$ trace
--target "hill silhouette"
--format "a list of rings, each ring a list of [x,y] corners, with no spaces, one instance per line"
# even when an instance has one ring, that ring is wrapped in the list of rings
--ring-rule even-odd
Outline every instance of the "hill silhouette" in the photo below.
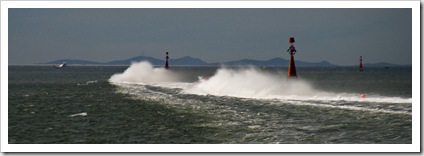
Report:
[[[231,61],[224,62],[220,62],[208,63],[198,58],[194,58],[190,56],[185,56],[180,58],[170,59],[169,62],[170,65],[185,65],[208,66],[231,65],[245,65],[268,66],[288,66],[290,60],[278,57],[267,60],[243,59]],[[133,62],[147,61],[155,65],[164,65],[165,63],[164,59],[158,59],[153,57],[143,56],[133,57],[128,59],[122,60],[115,60],[107,62],[101,63],[103,62],[98,62],[86,60],[72,59],[62,59],[54,61],[43,63],[38,64],[60,64],[66,62],[70,65],[74,64],[75,65],[129,65]],[[313,67],[328,66],[337,66],[326,61],[316,62],[309,62],[298,60],[296,60],[295,64],[300,67],[301,66],[309,66]],[[401,65],[384,62],[378,63],[368,63],[363,66],[375,66],[379,67],[400,66],[409,66],[407,65]]]

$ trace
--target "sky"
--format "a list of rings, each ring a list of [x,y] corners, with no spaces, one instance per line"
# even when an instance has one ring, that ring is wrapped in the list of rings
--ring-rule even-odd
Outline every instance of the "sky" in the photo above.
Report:
[[[289,47],[288,38],[294,36],[296,49],[295,60],[314,62],[326,61],[338,65],[355,65],[359,63],[359,56],[363,56],[364,63],[388,62],[398,64],[412,64],[412,9],[408,8],[238,8],[113,8],[106,9],[99,8],[9,8],[8,14],[8,58],[9,64],[27,64],[47,62],[63,59],[78,59],[102,62],[121,60],[143,55],[161,59],[165,59],[165,50],[169,51],[170,58],[177,58],[188,56],[199,58],[209,63],[246,59],[266,60],[277,57],[286,58],[290,57],[286,51]]]

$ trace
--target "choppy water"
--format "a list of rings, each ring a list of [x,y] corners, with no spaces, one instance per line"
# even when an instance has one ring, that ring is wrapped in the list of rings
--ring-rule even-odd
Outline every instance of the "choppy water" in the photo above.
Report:
[[[130,67],[108,66],[72,66],[62,69],[45,66],[9,66],[9,95],[8,99],[9,135],[9,143],[89,143],[128,143],[149,144],[154,143],[177,144],[196,143],[228,144],[237,143],[246,144],[251,143],[316,144],[364,143],[391,144],[412,144],[412,88],[411,67],[375,68],[365,68],[365,72],[359,72],[353,67],[310,67],[298,68],[298,80],[287,80],[285,67],[173,67],[168,70],[153,67],[146,63],[138,63]],[[365,94],[366,98],[361,98],[360,94]],[[199,80],[199,75],[205,79]]]

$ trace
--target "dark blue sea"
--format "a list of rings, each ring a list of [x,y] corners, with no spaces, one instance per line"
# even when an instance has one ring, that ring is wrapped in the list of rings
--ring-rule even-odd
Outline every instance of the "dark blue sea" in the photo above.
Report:
[[[359,72],[357,67],[297,67],[297,78],[287,78],[287,67],[238,66],[220,67],[171,66],[168,70],[161,67],[154,67],[148,63],[142,62],[127,66],[70,66],[63,68],[54,68],[50,66],[8,66],[8,144],[412,144],[412,67],[364,67],[364,72]]]

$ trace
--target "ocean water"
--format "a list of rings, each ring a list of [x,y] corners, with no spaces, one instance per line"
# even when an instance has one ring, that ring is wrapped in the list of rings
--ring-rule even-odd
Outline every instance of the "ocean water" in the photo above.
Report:
[[[129,66],[70,66],[66,68],[57,69],[50,66],[8,66],[8,144],[412,144],[412,67],[393,67],[386,69],[381,67],[369,68],[365,67],[363,72],[358,72],[356,67],[297,67],[298,79],[287,79],[287,67],[258,67],[252,66],[216,67],[173,66],[168,70],[153,66],[146,62],[140,62]]]

